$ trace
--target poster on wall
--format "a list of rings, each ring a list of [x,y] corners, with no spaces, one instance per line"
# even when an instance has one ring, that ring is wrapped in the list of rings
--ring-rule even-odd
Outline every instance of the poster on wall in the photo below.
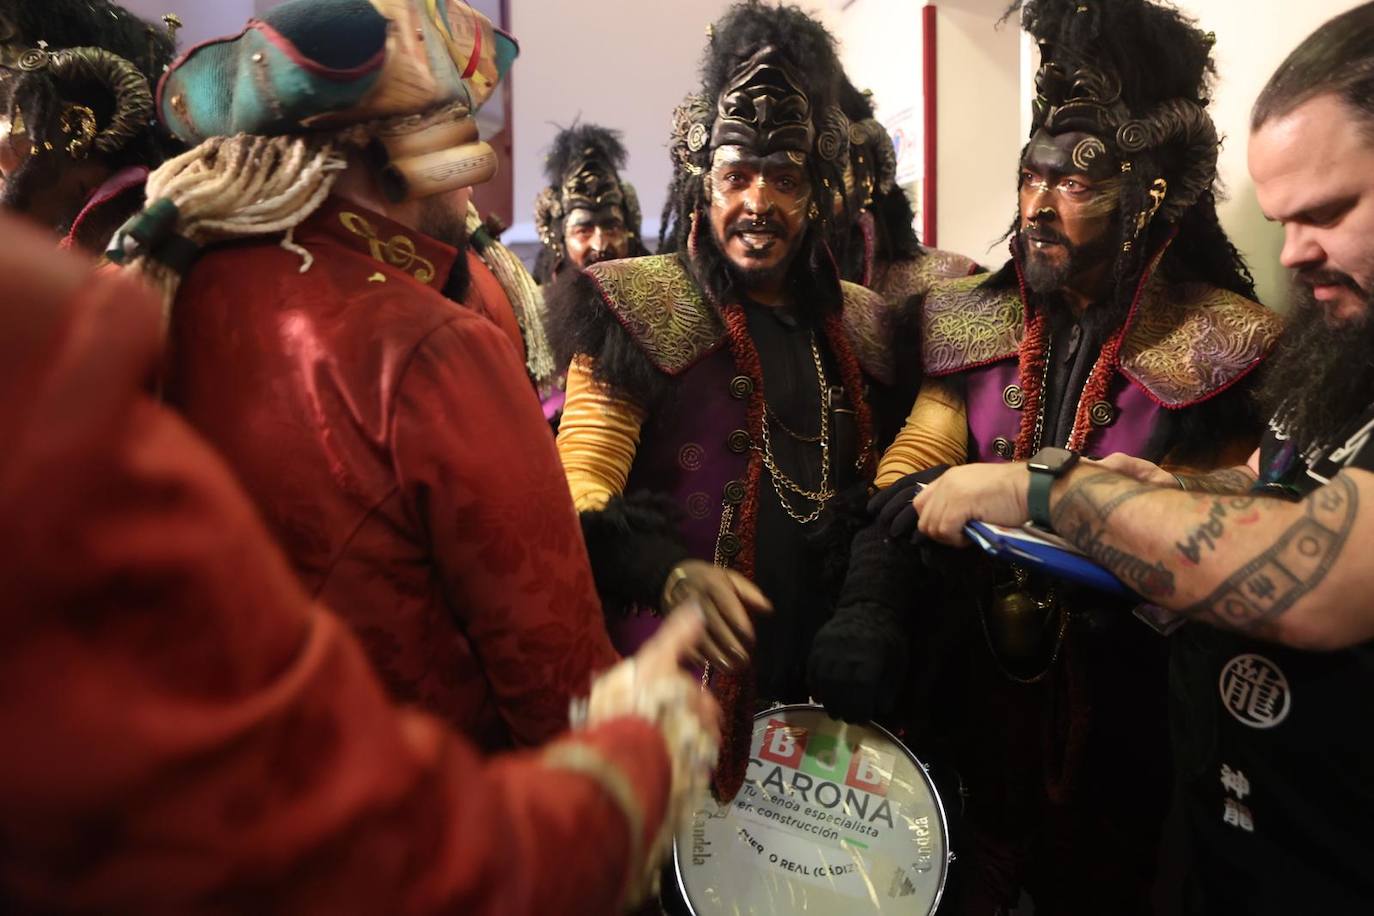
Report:
[[[924,114],[919,108],[908,107],[895,114],[881,119],[892,139],[896,156],[896,182],[912,203],[916,228],[922,227],[923,211],[924,153]]]
[[[836,1],[834,5],[839,11],[829,23],[840,43],[842,61],[851,80],[860,89],[871,91],[876,115],[892,137],[897,158],[896,181],[912,202],[918,231],[924,236],[931,215],[928,203],[930,181],[926,151],[932,139],[926,135],[933,125],[933,110],[928,104],[932,32],[927,31],[929,8],[912,0],[857,0],[848,4]]]

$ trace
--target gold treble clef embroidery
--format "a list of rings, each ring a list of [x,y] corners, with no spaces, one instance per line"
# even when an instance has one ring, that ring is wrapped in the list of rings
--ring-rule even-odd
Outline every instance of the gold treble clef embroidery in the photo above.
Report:
[[[413,240],[406,236],[398,234],[384,242],[380,239],[374,226],[365,218],[355,213],[344,211],[339,216],[341,224],[350,232],[367,241],[372,258],[412,274],[417,281],[428,284],[436,277],[436,271],[433,263],[419,254]]]

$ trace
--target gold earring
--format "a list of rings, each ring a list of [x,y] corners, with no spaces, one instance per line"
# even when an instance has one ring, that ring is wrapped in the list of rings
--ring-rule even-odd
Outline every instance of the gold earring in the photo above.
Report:
[[[74,159],[84,159],[88,154],[97,132],[97,123],[95,113],[88,107],[77,104],[66,106],[60,118],[59,125],[64,134],[72,138],[67,146],[67,152]]]
[[[1151,205],[1138,213],[1133,239],[1138,238],[1155,216],[1167,196],[1168,184],[1163,177],[1153,180],[1149,190]],[[1129,253],[1132,249],[1132,240],[1127,240],[1123,245],[1122,251]]]

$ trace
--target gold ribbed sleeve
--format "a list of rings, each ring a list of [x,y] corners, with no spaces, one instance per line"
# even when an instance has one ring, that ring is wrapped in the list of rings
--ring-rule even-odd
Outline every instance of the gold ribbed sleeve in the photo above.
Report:
[[[578,356],[569,368],[566,383],[566,398],[557,440],[557,447],[578,512],[603,509],[611,497],[623,492],[639,445],[641,428],[645,418],[644,410],[631,401],[616,396],[593,377],[591,359]]]
[[[966,405],[963,398],[948,381],[927,378],[903,428],[881,459],[875,482],[879,488],[887,487],[906,475],[942,464],[954,465],[963,463],[967,460],[968,434]]]

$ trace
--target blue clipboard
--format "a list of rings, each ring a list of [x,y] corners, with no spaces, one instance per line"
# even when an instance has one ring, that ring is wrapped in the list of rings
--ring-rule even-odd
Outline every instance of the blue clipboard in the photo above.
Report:
[[[974,520],[965,526],[965,534],[986,553],[993,558],[1041,572],[1047,575],[1110,594],[1137,599],[1136,593],[1125,585],[1113,574],[1057,536],[1032,527],[1010,528]]]

